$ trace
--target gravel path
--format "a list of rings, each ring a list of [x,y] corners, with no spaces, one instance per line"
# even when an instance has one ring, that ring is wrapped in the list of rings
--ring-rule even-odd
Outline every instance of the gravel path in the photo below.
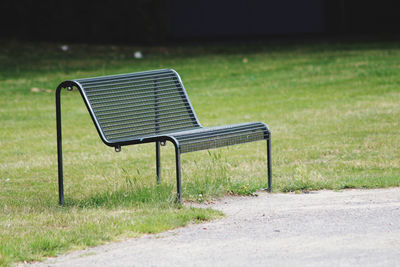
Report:
[[[316,266],[400,266],[400,188],[389,188],[391,189],[330,191],[322,191],[306,194],[271,194],[260,192],[258,197],[229,197],[206,206],[221,210],[226,214],[226,218],[206,223],[173,230],[157,235],[150,235],[72,253],[37,264],[34,266],[247,266]]]

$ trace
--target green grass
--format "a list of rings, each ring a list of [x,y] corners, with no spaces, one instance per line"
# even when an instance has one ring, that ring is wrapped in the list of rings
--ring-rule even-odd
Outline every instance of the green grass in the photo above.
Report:
[[[102,144],[80,97],[77,92],[62,92],[65,187],[65,207],[58,207],[54,89],[62,80],[163,68],[173,68],[180,73],[193,105],[201,122],[206,126],[253,121],[265,121],[272,130],[273,179],[275,192],[304,191],[322,189],[369,188],[399,186],[400,182],[400,43],[329,43],[286,45],[271,44],[195,46],[181,47],[144,47],[71,45],[69,51],[63,53],[57,44],[22,44],[14,42],[2,42],[0,47],[0,265],[6,266],[19,261],[33,261],[72,250],[147,233],[155,233],[176,227],[221,216],[218,212],[174,205],[175,183],[174,153],[172,144],[162,147],[163,184],[158,187],[155,182],[155,144],[125,147],[120,154]],[[201,202],[228,194],[252,195],[257,189],[266,187],[266,145],[261,142],[182,155],[183,189],[183,200]],[[144,59],[134,59],[133,53],[141,49]],[[37,92],[32,92],[31,88],[42,88]]]

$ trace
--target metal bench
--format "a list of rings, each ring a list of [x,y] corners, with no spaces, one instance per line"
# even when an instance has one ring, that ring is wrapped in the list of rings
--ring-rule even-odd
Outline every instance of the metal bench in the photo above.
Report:
[[[156,165],[157,183],[161,182],[160,145],[165,145],[166,140],[172,142],[175,148],[177,189],[177,199],[180,203],[182,199],[180,161],[180,154],[189,152],[214,148],[261,140],[267,140],[268,191],[272,191],[271,156],[271,140],[269,128],[264,123],[255,122],[215,127],[202,127],[198,120],[179,76],[174,70],[168,69],[156,70],[126,74],[65,81],[58,86],[56,92],[57,147],[58,157],[58,171],[59,201],[60,205],[64,205],[63,182],[61,109],[60,93],[63,88],[70,90],[77,88],[81,94],[102,141],[107,145],[115,148],[118,153],[122,146],[154,142],[156,146]]]

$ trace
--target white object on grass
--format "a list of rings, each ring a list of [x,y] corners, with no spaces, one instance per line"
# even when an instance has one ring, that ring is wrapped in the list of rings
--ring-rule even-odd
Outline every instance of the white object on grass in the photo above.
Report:
[[[136,51],[134,54],[134,58],[139,59],[143,58],[143,56],[141,52],[142,51]]]

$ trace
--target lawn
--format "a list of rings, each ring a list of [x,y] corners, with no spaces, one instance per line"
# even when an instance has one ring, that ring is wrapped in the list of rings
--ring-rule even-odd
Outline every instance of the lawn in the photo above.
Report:
[[[163,183],[156,186],[154,144],[124,147],[119,154],[101,142],[78,92],[62,92],[63,122],[65,207],[58,207],[55,108],[55,88],[63,80],[163,68],[174,68],[180,74],[197,115],[204,126],[211,126],[260,120],[268,124],[272,133],[273,182],[275,192],[305,191],[323,189],[368,188],[400,186],[400,42],[267,44],[258,43],[232,45],[145,47],[70,44],[66,52],[59,48],[63,44],[2,42],[0,50],[0,267],[23,261],[33,261],[73,250],[148,233],[154,233],[222,216],[219,212],[175,205],[175,170],[173,145],[162,146]],[[207,201],[229,194],[253,194],[256,190],[267,186],[266,171],[266,142],[256,142],[220,149],[184,154],[182,158],[182,181],[184,201]],[[135,59],[133,55],[140,50],[143,54],[143,59]]]

